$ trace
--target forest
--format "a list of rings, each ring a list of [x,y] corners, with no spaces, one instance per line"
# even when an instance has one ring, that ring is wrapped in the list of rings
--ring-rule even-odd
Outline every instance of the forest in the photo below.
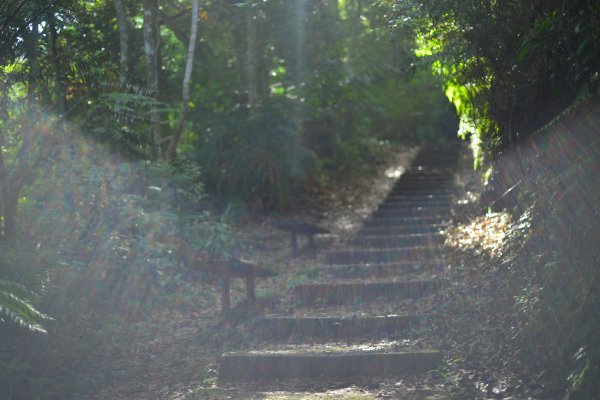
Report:
[[[586,0],[67,0],[0,0],[0,399],[370,399],[374,398],[455,399],[596,399],[600,390],[600,252],[599,240],[600,160],[600,3]],[[222,384],[222,353],[257,349],[253,325],[262,315],[299,316],[305,304],[294,305],[303,287],[328,283],[320,268],[357,241],[375,243],[375,234],[360,238],[352,224],[368,226],[384,206],[376,203],[397,193],[392,177],[421,196],[426,168],[433,168],[438,183],[451,186],[448,214],[434,232],[410,230],[401,239],[413,244],[418,235],[442,239],[443,264],[437,272],[413,269],[409,277],[440,276],[450,283],[435,300],[411,304],[406,313],[446,315],[418,331],[424,343],[442,349],[441,364],[402,383],[419,388],[406,392],[390,377],[363,381],[323,382],[298,389],[295,383],[276,388],[270,384],[239,388]],[[262,281],[256,269],[252,273],[252,291],[232,278],[232,310],[223,312],[223,266],[233,260],[251,260],[277,276]],[[299,254],[290,254],[288,233],[278,228],[298,225],[297,220],[326,227],[305,249],[301,230]],[[343,313],[404,314],[406,303],[380,298],[368,309],[357,296]],[[407,209],[406,226],[439,215],[419,214],[426,203]],[[452,164],[453,180],[443,183],[438,167]],[[403,262],[427,263],[411,250]],[[321,319],[326,311],[324,295],[315,302]],[[370,283],[372,278],[353,276],[343,283]],[[371,268],[375,259],[365,258],[359,268]],[[347,386],[352,393],[330,392]]]

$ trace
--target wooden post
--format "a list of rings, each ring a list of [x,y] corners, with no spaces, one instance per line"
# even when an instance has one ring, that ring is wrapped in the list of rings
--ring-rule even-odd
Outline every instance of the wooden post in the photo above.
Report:
[[[221,282],[221,310],[223,314],[227,313],[230,309],[230,285],[229,278],[223,278]]]
[[[277,228],[285,231],[290,232],[292,252],[294,256],[297,255],[298,249],[298,236],[302,235],[306,236],[310,246],[314,248],[314,235],[329,233],[327,229],[321,227],[307,222],[297,221],[292,220],[290,221],[281,221],[273,224]]]
[[[259,266],[251,262],[240,259],[231,259],[224,261],[217,261],[213,264],[217,273],[221,276],[221,312],[225,315],[229,312],[231,307],[230,290],[230,279],[242,278],[246,280],[246,300],[250,305],[256,302],[255,285],[255,278],[268,278],[276,275],[274,272]]]
[[[254,275],[253,275],[246,277],[246,283],[247,299],[249,303],[254,303],[255,301],[255,286]]]
[[[297,251],[297,237],[296,232],[292,231],[291,234],[291,243],[293,254],[296,255]]]
[[[308,236],[309,244],[310,249],[313,251],[315,250],[314,241],[314,235],[310,233],[306,236]]]

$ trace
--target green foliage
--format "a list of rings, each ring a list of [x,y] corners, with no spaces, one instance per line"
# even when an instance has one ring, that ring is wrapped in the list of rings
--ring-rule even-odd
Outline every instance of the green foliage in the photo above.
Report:
[[[413,20],[420,21],[418,54],[434,60],[433,71],[443,77],[447,95],[456,108],[461,120],[461,137],[471,137],[476,163],[480,161],[485,152],[513,145],[544,125],[565,108],[582,92],[597,87],[600,62],[598,47],[600,32],[597,28],[598,5],[584,0],[564,2],[559,0],[503,3],[492,1],[466,1],[446,0],[423,2],[423,6],[412,11]]]
[[[179,159],[170,164],[145,161],[124,162],[102,146],[78,137],[69,137],[53,160],[53,166],[38,172],[38,180],[24,190],[20,204],[21,226],[19,235],[23,243],[34,243],[37,248],[15,252],[2,251],[2,268],[14,272],[8,277],[33,288],[44,282],[44,308],[63,324],[78,321],[78,315],[93,309],[99,314],[122,310],[123,304],[129,309],[150,309],[176,292],[181,306],[190,306],[200,290],[196,283],[212,279],[210,261],[239,255],[240,249],[227,219],[215,218],[208,212],[200,167],[190,160]],[[57,226],[70,228],[57,230]]]
[[[598,263],[600,253],[597,243],[600,233],[597,225],[588,223],[596,220],[598,213],[594,205],[600,203],[600,180],[598,176],[600,143],[597,136],[599,101],[595,99],[570,111],[536,137],[499,161],[500,180],[506,181],[517,179],[522,180],[524,187],[520,188],[519,203],[532,205],[525,213],[521,225],[531,224],[531,234],[516,236],[515,242],[527,243],[518,258],[506,261],[512,266],[513,278],[507,285],[515,296],[515,307],[521,326],[516,332],[521,348],[526,350],[525,357],[546,373],[550,388],[556,390],[569,390],[571,399],[590,399],[598,393],[598,366],[600,362],[600,320],[597,316],[600,300],[598,287],[600,274]]]
[[[36,299],[35,294],[29,291],[22,285],[12,282],[4,280],[0,280],[0,322],[8,322],[13,323],[27,330],[37,332],[46,333],[46,329],[42,325],[43,321],[52,319],[36,309],[31,302]]]
[[[166,110],[166,105],[150,96],[145,88],[131,85],[123,91],[111,91],[119,88],[108,86],[101,91],[97,91],[88,111],[84,113],[89,115],[82,124],[83,132],[99,142],[106,142],[125,155],[136,158],[150,158],[152,142],[150,132],[150,115],[152,109]]]
[[[254,204],[265,211],[290,205],[293,186],[309,175],[314,164],[314,156],[300,144],[296,126],[290,118],[290,111],[276,104],[272,108],[265,107],[260,115],[255,118],[248,119],[247,113],[239,111],[219,119],[209,125],[197,144],[199,160],[202,166],[207,188],[221,199],[227,202],[241,200],[249,204]]]
[[[389,35],[390,16],[404,13],[387,2],[269,0],[238,2],[201,1],[199,32],[187,119],[180,126],[183,73],[189,37],[189,1],[162,0],[159,15],[159,94],[148,89],[142,15],[137,3],[124,0],[125,21],[117,15],[114,1],[48,1],[2,2],[0,10],[0,106],[0,208],[4,232],[14,226],[15,247],[1,253],[0,264],[7,280],[18,282],[40,293],[40,307],[58,320],[59,337],[77,338],[54,353],[90,353],[82,338],[96,344],[113,341],[117,334],[129,335],[126,321],[158,307],[181,306],[193,307],[196,299],[212,300],[213,292],[201,285],[214,280],[211,261],[238,256],[245,251],[236,238],[233,223],[244,211],[279,211],[291,206],[310,187],[367,173],[399,141],[417,142],[438,136],[447,126],[447,112],[428,75],[418,72],[414,81],[407,82],[415,70],[411,30],[397,26]],[[30,329],[41,330],[46,316],[33,308],[35,298],[7,282],[0,292],[0,315]],[[22,356],[30,344],[26,341],[0,363],[4,371],[22,371],[2,388],[18,384],[34,393],[43,380],[28,381],[28,373],[38,368]],[[164,163],[156,147],[165,147],[175,131],[181,134],[176,158]],[[119,21],[128,26],[128,65],[122,66]],[[251,47],[245,17],[252,10],[257,34],[255,49]],[[256,86],[258,101],[248,110],[250,91]],[[248,69],[250,59],[256,59],[256,75]],[[226,209],[219,217],[208,210]],[[416,111],[427,107],[431,116]],[[88,378],[90,387],[99,384]]]

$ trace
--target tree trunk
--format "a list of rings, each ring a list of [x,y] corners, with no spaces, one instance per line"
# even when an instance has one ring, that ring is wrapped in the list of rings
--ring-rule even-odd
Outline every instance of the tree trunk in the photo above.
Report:
[[[157,101],[160,97],[159,72],[160,65],[159,58],[159,36],[158,13],[158,0],[142,0],[143,14],[143,25],[144,47],[146,62],[146,76],[147,86],[152,95]],[[158,159],[163,159],[162,142],[162,138],[160,126],[160,117],[156,105],[153,105],[151,111],[151,132],[153,145],[154,157]]]
[[[57,43],[58,35],[57,37],[56,23],[53,10],[48,13],[48,23],[49,33],[50,47],[55,75],[56,85],[56,93],[60,113],[64,114],[66,111],[65,85],[63,81],[62,72],[61,74],[62,68]]]
[[[115,0],[115,8],[117,15],[117,20],[119,29],[120,45],[120,62],[119,81],[121,86],[124,87],[128,79],[129,73],[129,30],[127,18],[124,6],[122,0]]]
[[[260,101],[259,94],[259,88],[260,82],[258,74],[258,60],[257,27],[257,17],[254,11],[254,5],[248,8],[246,16],[246,28],[247,50],[246,48],[247,76],[248,106],[251,116],[255,116],[258,110]]]
[[[4,204],[6,203],[9,191],[7,185],[7,171],[3,153],[3,151],[0,151],[0,238],[5,240],[5,228],[6,224],[5,209]],[[0,149],[4,147],[5,143],[4,136],[4,131],[0,127]],[[0,107],[2,104],[0,102]]]
[[[309,5],[307,0],[296,0],[294,11],[295,25],[295,63],[294,84],[301,99],[305,96],[306,78],[306,43],[307,31],[306,27],[307,9]],[[297,129],[297,140],[302,141],[303,135],[303,128],[305,116],[304,109],[304,105],[299,101],[295,104],[294,118],[294,122]]]
[[[17,238],[17,214],[18,200],[19,196],[12,193],[7,193],[7,195],[3,196],[2,203],[3,208],[2,212],[3,222],[3,238],[6,243],[15,243]]]
[[[244,21],[245,16],[243,12],[236,12],[236,23],[233,30],[234,40],[233,45],[236,53],[236,71],[238,83],[238,101],[242,104],[247,102],[247,86],[246,79],[247,77],[245,61],[246,47],[247,49]]]
[[[294,10],[295,26],[295,59],[295,83],[296,87],[300,87],[304,79],[306,55],[306,35],[307,37],[306,24],[307,8],[308,4],[306,0],[297,0]]]
[[[28,87],[28,102],[31,104],[35,102],[35,92],[37,84],[37,81],[40,77],[38,59],[38,48],[39,36],[37,24],[34,22],[30,32],[28,28],[26,35],[24,35],[26,55],[29,64]]]
[[[13,220],[12,222],[10,217],[7,218],[8,211],[6,206],[9,202],[10,191],[9,186],[8,171],[3,151],[2,150],[6,144],[6,142],[4,126],[0,126],[0,239],[7,241],[14,238],[10,238],[11,232],[15,230],[10,227],[15,225]],[[8,120],[7,102],[6,95],[9,92],[3,84],[0,88],[0,120]],[[7,236],[7,229],[9,233]]]
[[[348,55],[347,53],[349,78],[353,79],[355,70],[356,50],[358,38],[360,32],[362,9],[363,11],[363,5],[362,0],[356,0],[356,9],[354,15],[348,9],[348,16],[350,20],[351,28],[350,37],[350,41],[348,47]],[[348,5],[349,2],[345,3]]]
[[[17,231],[17,213],[18,201],[20,190],[14,188],[11,182],[5,160],[2,151],[0,151],[0,215],[1,219],[0,232],[0,238],[7,243],[13,243],[16,241]],[[4,131],[0,129],[0,148],[3,148],[5,142]]]
[[[167,159],[172,160],[175,158],[177,145],[182,132],[184,128],[187,116],[189,112],[191,78],[197,37],[199,6],[199,0],[192,0],[192,7],[191,30],[188,46],[187,58],[182,87],[182,111],[181,115],[169,144],[167,151]]]

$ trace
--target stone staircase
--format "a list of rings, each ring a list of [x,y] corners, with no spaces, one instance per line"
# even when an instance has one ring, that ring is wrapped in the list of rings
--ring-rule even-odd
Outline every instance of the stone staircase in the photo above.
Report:
[[[418,302],[444,287],[445,281],[439,277],[444,265],[443,236],[441,232],[450,216],[454,169],[457,163],[458,146],[452,145],[429,145],[422,148],[406,173],[402,175],[386,199],[364,224],[363,228],[343,247],[325,251],[316,282],[297,286],[293,290],[296,305],[292,315],[273,315],[256,318],[254,322],[254,334],[259,345],[256,350],[223,354],[220,360],[219,381],[225,383],[277,381],[288,378],[353,383],[360,378],[392,377],[425,373],[439,367],[442,361],[442,353],[417,339],[419,327],[433,318],[419,311]]]

